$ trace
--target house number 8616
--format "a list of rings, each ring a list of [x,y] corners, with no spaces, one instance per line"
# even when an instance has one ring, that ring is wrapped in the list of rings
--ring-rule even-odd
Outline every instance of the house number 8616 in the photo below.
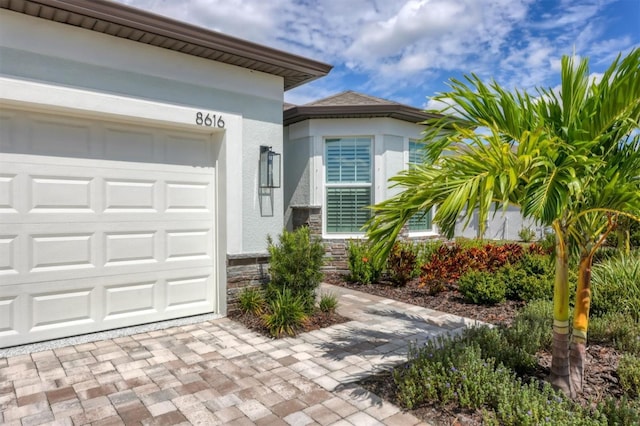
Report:
[[[210,127],[225,128],[225,123],[221,115],[219,116],[212,114],[207,113],[205,116],[202,112],[197,112],[195,122],[197,125]]]

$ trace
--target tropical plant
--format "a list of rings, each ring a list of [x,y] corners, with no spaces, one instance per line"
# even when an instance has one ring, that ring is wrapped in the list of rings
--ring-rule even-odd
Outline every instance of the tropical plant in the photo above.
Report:
[[[304,304],[306,313],[312,313],[315,303],[315,293],[321,281],[323,275],[321,270],[325,252],[323,244],[319,241],[312,238],[308,227],[301,227],[292,232],[283,231],[279,238],[278,244],[274,242],[271,236],[267,237],[269,255],[269,270],[271,277],[271,281],[267,287],[267,299],[272,300],[275,296],[274,292],[282,291],[285,287],[291,292],[293,296],[300,297]]]
[[[561,84],[559,90],[539,89],[535,97],[523,91],[507,91],[495,82],[487,84],[474,75],[466,77],[466,82],[451,80],[451,91],[436,96],[435,100],[444,100],[451,106],[439,112],[446,113],[425,123],[431,125],[425,136],[425,163],[411,168],[391,179],[403,192],[373,207],[374,214],[367,224],[367,234],[374,248],[375,262],[383,262],[406,221],[418,211],[437,208],[433,221],[446,236],[452,237],[457,220],[464,218],[467,225],[476,213],[482,235],[490,210],[511,205],[519,206],[523,215],[552,230],[555,236],[554,319],[551,376],[552,385],[573,396],[581,390],[588,322],[593,256],[622,216],[640,220],[631,213],[640,211],[640,136],[638,132],[640,116],[640,48],[636,48],[623,58],[618,57],[598,81],[590,78],[587,58],[577,62],[571,57],[563,57],[561,63]],[[580,259],[572,333],[569,314],[569,259],[572,252]]]
[[[327,293],[321,295],[318,305],[321,312],[326,313],[335,313],[338,305],[338,298],[336,294],[331,293]]]
[[[273,298],[268,302],[269,308],[269,312],[263,315],[264,323],[273,337],[281,337],[284,335],[294,336],[297,330],[304,325],[308,318],[304,299],[299,295],[295,295],[287,288],[283,288],[275,294]]]
[[[399,241],[394,246],[390,253],[386,267],[389,278],[396,286],[405,286],[410,280],[416,276],[416,260],[417,258],[416,249],[412,243]]]
[[[621,312],[633,317],[636,321],[640,321],[640,253],[635,254],[622,255],[608,259],[592,268],[592,278],[594,287],[591,310],[598,315],[603,315],[608,313]]]
[[[518,235],[521,241],[526,243],[530,242],[534,240],[536,236],[536,234],[534,230],[528,227],[523,227],[518,233]]]
[[[346,277],[348,281],[364,284],[370,284],[377,281],[382,273],[383,265],[376,263],[372,261],[372,256],[368,242],[359,240],[350,240],[347,245],[348,265],[349,273]]]
[[[262,292],[258,288],[254,287],[247,287],[239,294],[238,299],[240,310],[245,314],[255,315],[258,316],[263,314],[266,303]]]

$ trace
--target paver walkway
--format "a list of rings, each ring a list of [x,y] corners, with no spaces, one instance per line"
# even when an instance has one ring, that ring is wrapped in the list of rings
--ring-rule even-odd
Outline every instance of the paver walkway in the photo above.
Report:
[[[422,342],[438,334],[457,331],[470,324],[471,320],[338,287],[323,284],[320,291],[339,294],[340,303],[339,312],[353,321],[287,339],[271,340],[247,329],[242,325],[225,318],[195,324],[0,359],[0,423],[11,425],[75,425],[82,424],[105,425],[131,424],[158,425],[180,424],[225,425],[415,425],[424,423],[354,384],[360,378],[405,360],[408,341]]]

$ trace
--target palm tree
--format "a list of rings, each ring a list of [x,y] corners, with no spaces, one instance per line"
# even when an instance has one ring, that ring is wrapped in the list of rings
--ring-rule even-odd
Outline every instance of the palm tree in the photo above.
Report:
[[[448,238],[452,236],[457,221],[462,217],[467,225],[477,209],[481,229],[492,210],[511,205],[520,206],[523,215],[552,228],[556,238],[556,271],[554,289],[554,315],[551,381],[556,387],[571,395],[580,390],[590,301],[590,270],[593,254],[621,216],[637,218],[629,213],[638,209],[640,198],[638,123],[640,116],[640,49],[636,49],[623,59],[617,58],[599,81],[589,80],[588,60],[584,59],[576,64],[570,56],[562,59],[562,80],[559,95],[550,90],[539,90],[535,98],[521,91],[509,92],[494,82],[485,85],[475,74],[465,78],[467,83],[452,79],[451,91],[435,97],[452,105],[441,111],[447,118],[429,122],[431,130],[425,134],[427,161],[422,165],[408,170],[391,179],[393,184],[404,189],[400,194],[372,207],[374,214],[367,225],[367,233],[376,254],[374,261],[383,262],[406,221],[417,212],[437,207],[434,221]],[[573,329],[573,344],[570,343],[569,293],[568,273],[570,252],[580,254],[580,269]]]

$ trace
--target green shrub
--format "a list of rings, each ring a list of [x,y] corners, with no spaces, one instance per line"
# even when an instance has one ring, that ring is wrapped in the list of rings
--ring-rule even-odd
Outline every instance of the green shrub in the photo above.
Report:
[[[486,245],[486,240],[475,238],[460,237],[456,237],[454,240],[455,244],[464,249],[476,248],[479,249]]]
[[[327,294],[322,294],[320,298],[319,304],[319,308],[321,312],[328,313],[333,313],[336,311],[338,304],[338,297],[334,294],[331,293]]]
[[[625,354],[620,358],[619,365],[617,369],[620,384],[624,392],[632,398],[640,398],[640,357]]]
[[[395,243],[391,251],[387,260],[387,271],[389,275],[389,279],[397,286],[405,286],[410,280],[416,276],[416,260],[417,258],[416,251],[412,243],[399,241]]]
[[[369,252],[369,247],[367,242],[358,240],[350,240],[347,246],[349,275],[347,276],[347,280],[364,284],[370,284],[377,281],[380,278],[381,272],[380,268],[372,261],[372,257]]]
[[[591,310],[594,315],[603,315],[610,312],[625,312],[632,316],[636,321],[640,320],[640,254],[622,255],[606,260],[592,268],[592,291]]]
[[[511,345],[522,347],[526,349],[527,353],[534,354],[540,350],[550,350],[552,342],[553,310],[553,302],[543,299],[531,301],[520,310],[514,319],[512,326],[507,331],[509,341]]]
[[[535,354],[538,348],[532,341],[527,338],[527,331],[526,327],[516,326],[517,330],[513,327],[506,329],[502,327],[477,327],[466,329],[463,333],[463,340],[470,344],[476,344],[480,348],[483,359],[494,359],[497,364],[501,364],[519,373],[531,373],[537,364],[537,360]]]
[[[524,228],[522,228],[518,233],[518,235],[521,241],[526,243],[530,242],[534,240],[536,236],[536,234],[534,230],[528,227]]]
[[[416,252],[416,276],[420,275],[421,268],[423,265],[431,261],[433,254],[435,254],[444,243],[442,240],[430,240],[428,241],[420,242],[416,244],[415,248]]]
[[[285,288],[275,293],[274,298],[268,301],[269,308],[269,312],[263,316],[264,322],[270,333],[274,337],[281,337],[284,335],[294,336],[299,328],[303,325],[307,319],[306,309],[304,301],[300,296],[295,296],[289,289]]]
[[[551,262],[549,256],[529,253],[525,253],[515,264],[502,267],[498,272],[498,279],[504,283],[506,288],[506,297],[511,300],[529,301],[539,299],[551,299],[553,295],[554,271],[554,266]]]
[[[549,233],[545,233],[544,236],[538,243],[545,251],[549,253],[553,253],[555,250],[555,246],[556,242],[555,237],[555,233],[551,232]]]
[[[454,404],[461,407],[473,410],[483,410],[483,424],[520,425],[537,425],[541,424],[566,425],[607,425],[607,420],[602,414],[583,408],[564,397],[561,393],[554,391],[548,383],[540,383],[535,380],[525,384],[510,370],[494,359],[485,357],[479,341],[487,335],[478,335],[472,342],[465,336],[437,338],[427,342],[423,348],[410,347],[408,363],[395,369],[393,377],[398,389],[397,396],[400,403],[405,407],[410,409],[425,403]]]
[[[505,286],[502,282],[498,280],[495,274],[487,272],[470,270],[460,277],[458,283],[460,291],[466,300],[476,304],[493,305],[501,302],[505,300],[506,290]]]
[[[612,397],[608,397],[602,402],[598,404],[597,409],[598,412],[603,414],[607,420],[607,424],[613,426],[636,426],[640,424],[640,400],[631,400],[624,396],[619,401]]]
[[[323,276],[321,269],[323,264],[325,249],[321,242],[311,238],[309,229],[304,226],[292,232],[284,231],[279,237],[279,242],[275,244],[270,235],[267,239],[270,257],[269,264],[269,270],[271,277],[271,282],[266,295],[268,301],[275,297],[274,290],[280,291],[286,287],[295,297],[300,297],[304,304],[305,312],[312,313],[315,303],[315,292],[321,281]]]
[[[263,294],[258,288],[252,287],[247,287],[240,293],[238,299],[241,311],[246,314],[256,315],[261,315],[264,313],[265,301]]]
[[[608,313],[602,316],[595,316],[591,318],[589,323],[588,338],[590,342],[604,344],[612,344],[617,350],[626,352],[640,356],[640,322],[634,320],[628,315],[624,313],[615,312],[613,313]]]

